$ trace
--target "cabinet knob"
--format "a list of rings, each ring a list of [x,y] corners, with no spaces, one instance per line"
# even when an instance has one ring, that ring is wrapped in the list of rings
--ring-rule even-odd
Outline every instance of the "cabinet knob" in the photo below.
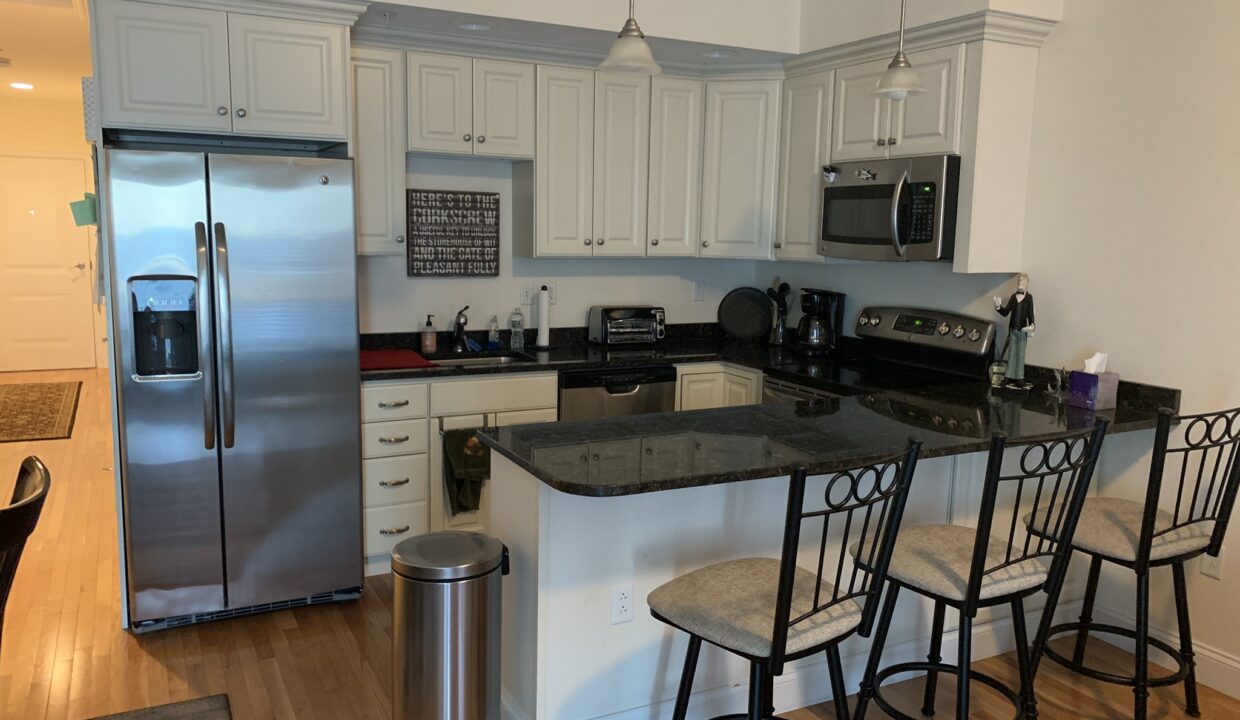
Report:
[[[701,246],[704,247],[704,248],[709,246],[709,241],[702,241]]]
[[[775,242],[774,245],[775,248],[778,249],[782,248],[783,246],[782,242]]]
[[[651,246],[655,246],[659,245],[659,240],[656,238],[652,238],[650,242]]]
[[[241,118],[245,118],[247,115],[247,111],[243,108],[239,108],[236,112],[237,117]]]
[[[593,241],[589,238],[585,238],[587,239],[584,239],[584,244],[588,246],[592,245]]]
[[[226,116],[230,110],[225,106],[221,106],[216,109],[219,116]]]
[[[479,135],[481,136],[478,136],[477,141],[479,143],[484,143],[486,142],[486,138],[487,137]]]
[[[468,133],[464,134],[463,139],[466,142],[470,142],[472,139],[472,135]]]
[[[881,147],[886,145],[887,144],[887,140],[882,138],[880,138],[876,140],[877,144],[877,145]]]
[[[395,236],[395,242],[399,244],[403,244],[405,241],[405,237],[402,235],[399,235]]]
[[[605,239],[603,238],[599,238],[597,242],[598,247],[599,246],[603,246],[605,243]]]
[[[888,145],[893,146],[897,145],[898,143],[897,139],[893,137],[889,138],[888,139]]]

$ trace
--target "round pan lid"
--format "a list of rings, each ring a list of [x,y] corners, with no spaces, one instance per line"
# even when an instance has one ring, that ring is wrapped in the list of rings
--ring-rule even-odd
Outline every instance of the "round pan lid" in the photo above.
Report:
[[[421,535],[409,538],[397,544],[392,551],[392,564],[393,572],[407,579],[436,582],[463,580],[487,574],[502,565],[506,547],[498,540],[485,534],[460,531],[447,531]]]
[[[751,287],[740,287],[729,292],[720,303],[717,316],[720,327],[727,335],[743,343],[748,343],[763,339],[770,333],[772,324],[772,302],[764,291]]]

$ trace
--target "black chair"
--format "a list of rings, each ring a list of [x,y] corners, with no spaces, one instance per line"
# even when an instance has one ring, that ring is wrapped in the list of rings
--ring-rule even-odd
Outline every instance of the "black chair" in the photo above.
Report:
[[[872,626],[890,553],[900,522],[921,443],[912,442],[906,452],[831,476],[826,482],[822,502],[805,503],[807,471],[801,467],[791,475],[781,557],[740,559],[707,566],[671,581],[653,591],[647,599],[654,617],[689,634],[690,638],[673,717],[685,720],[701,645],[703,640],[751,661],[748,713],[722,716],[755,720],[773,717],[773,677],[781,675],[787,662],[825,651],[838,718],[849,717],[838,643],[855,633],[867,636]],[[872,549],[866,559],[872,572],[845,561],[850,541],[864,542]],[[803,530],[814,539],[815,571],[797,564]],[[842,544],[837,557],[828,550],[828,542],[838,539]]]
[[[1185,562],[1204,553],[1218,557],[1240,484],[1240,462],[1236,462],[1240,440],[1240,408],[1220,412],[1177,416],[1168,409],[1159,415],[1145,503],[1115,498],[1090,498],[1084,505],[1073,548],[1091,557],[1085,600],[1079,622],[1054,625],[1035,645],[1035,664],[1042,654],[1079,673],[1093,679],[1134,687],[1134,719],[1146,719],[1149,688],[1184,682],[1187,714],[1199,716],[1194,660],[1184,566]],[[1137,577],[1136,625],[1133,629],[1092,622],[1092,613],[1103,560],[1134,570]],[[1148,635],[1150,570],[1169,565],[1172,569],[1179,634],[1179,649]],[[1128,677],[1088,668],[1083,662],[1089,632],[1123,636],[1135,640],[1135,675]],[[1148,653],[1151,645],[1169,655],[1179,665],[1174,673],[1151,679],[1148,674]],[[1077,635],[1071,660],[1046,645],[1050,636],[1073,631]],[[1177,423],[1183,428],[1181,445],[1170,446],[1172,425]],[[1171,496],[1162,497],[1169,490],[1175,491],[1173,512],[1159,509],[1162,502],[1172,505]]]
[[[50,473],[44,464],[36,457],[28,457],[21,463],[10,505],[0,509],[0,648],[2,644],[4,613],[20,559],[29,536],[37,525],[50,485]]]
[[[1027,637],[1023,599],[1044,589],[1048,596],[1044,617],[1054,614],[1071,550],[1071,540],[1096,465],[1107,422],[1101,419],[1093,428],[1055,439],[1008,448],[1002,434],[992,438],[976,529],[952,525],[911,526],[902,529],[887,570],[888,589],[862,681],[855,717],[863,719],[871,702],[895,718],[913,718],[893,707],[881,694],[882,681],[896,674],[926,671],[922,715],[934,715],[938,672],[957,675],[957,719],[969,718],[969,682],[975,679],[1010,699],[1019,719],[1033,700],[1033,665]],[[1014,691],[995,678],[970,669],[973,620],[981,607],[1011,605],[1021,686]],[[878,669],[899,592],[905,588],[935,601],[928,662],[909,662]],[[944,664],[940,656],[946,606],[956,608],[960,614],[958,665]],[[1017,531],[1023,509],[1041,513],[1043,536]],[[992,536],[999,507],[1012,509],[1011,521],[1000,524],[1007,537]],[[1004,470],[1006,452],[1023,446],[1018,458],[1016,469]],[[998,503],[1001,488],[1005,495],[1003,506]]]

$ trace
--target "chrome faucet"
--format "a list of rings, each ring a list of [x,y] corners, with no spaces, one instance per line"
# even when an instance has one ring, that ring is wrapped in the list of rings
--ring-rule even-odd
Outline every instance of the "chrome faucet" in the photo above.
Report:
[[[465,311],[469,309],[468,304],[457,313],[454,324],[453,347],[453,351],[457,353],[463,353],[467,348],[465,329],[469,318],[465,315]]]

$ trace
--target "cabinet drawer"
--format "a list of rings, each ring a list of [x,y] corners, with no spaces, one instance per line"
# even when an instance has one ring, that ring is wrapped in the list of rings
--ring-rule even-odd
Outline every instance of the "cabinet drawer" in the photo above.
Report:
[[[423,453],[414,455],[406,455],[383,458],[374,458],[363,461],[363,493],[365,508],[428,500],[428,486],[429,463],[428,456]]]
[[[418,384],[400,384],[384,385],[362,384],[362,422],[369,422],[426,417],[428,392],[426,383]]]
[[[363,457],[366,458],[402,455],[425,452],[427,448],[427,420],[399,420],[386,422],[366,423],[362,424],[363,448]]]
[[[369,555],[388,554],[397,543],[410,537],[428,532],[429,528],[429,519],[427,505],[424,501],[369,509],[364,510],[365,555]]]
[[[556,406],[558,393],[557,376],[553,374],[538,374],[480,380],[437,382],[432,384],[430,394],[431,415],[435,417],[460,414],[502,412],[512,410],[547,408]]]

